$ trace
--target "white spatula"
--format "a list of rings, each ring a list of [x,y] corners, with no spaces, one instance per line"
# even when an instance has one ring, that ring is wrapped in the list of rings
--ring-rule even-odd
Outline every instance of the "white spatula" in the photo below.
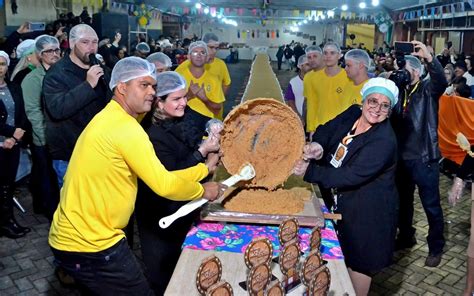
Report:
[[[162,228],[166,228],[170,226],[173,222],[179,218],[187,215],[203,205],[209,201],[203,198],[201,198],[192,201],[186,204],[181,207],[173,214],[163,218],[159,220],[159,226]],[[233,175],[221,183],[229,187],[234,185],[240,181],[246,181],[252,179],[255,175],[255,170],[251,164],[247,164],[242,166],[238,174]]]

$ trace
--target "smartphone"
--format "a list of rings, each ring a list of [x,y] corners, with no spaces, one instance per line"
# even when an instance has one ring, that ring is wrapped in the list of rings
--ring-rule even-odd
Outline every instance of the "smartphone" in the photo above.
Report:
[[[45,23],[43,22],[32,22],[28,23],[30,24],[30,30],[33,31],[44,31],[45,29]]]
[[[408,55],[414,52],[414,45],[410,42],[395,42],[395,50],[396,52],[400,52],[404,54]]]

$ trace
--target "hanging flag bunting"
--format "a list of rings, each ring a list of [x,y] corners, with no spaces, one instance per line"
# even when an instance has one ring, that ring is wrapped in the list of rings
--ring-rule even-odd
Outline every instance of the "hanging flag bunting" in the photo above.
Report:
[[[311,13],[309,10],[305,10],[304,12],[304,16],[307,17],[309,17]]]
[[[295,17],[299,17],[300,13],[300,11],[298,10],[293,10],[293,16]]]
[[[240,31],[241,30],[237,30],[237,38],[240,39],[241,38]]]
[[[276,31],[276,37],[279,38],[280,37],[278,28]]]

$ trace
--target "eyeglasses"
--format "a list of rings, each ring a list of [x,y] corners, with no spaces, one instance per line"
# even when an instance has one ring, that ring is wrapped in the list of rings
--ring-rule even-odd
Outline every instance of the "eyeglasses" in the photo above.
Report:
[[[380,111],[384,113],[388,113],[391,109],[391,105],[388,103],[380,103],[374,98],[368,98],[367,101],[368,106],[371,108],[378,108],[380,105]]]
[[[50,49],[42,51],[41,54],[51,55],[55,54],[60,55],[61,51],[59,48],[55,48],[57,49]]]
[[[198,56],[198,55],[202,56],[206,56],[208,54],[205,52],[198,52],[194,51],[190,53],[192,54],[190,55],[194,56]]]

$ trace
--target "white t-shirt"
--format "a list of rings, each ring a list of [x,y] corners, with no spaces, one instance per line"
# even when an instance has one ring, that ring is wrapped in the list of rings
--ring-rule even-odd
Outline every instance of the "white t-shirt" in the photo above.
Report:
[[[299,75],[290,80],[290,84],[295,98],[295,104],[297,108],[299,115],[303,116],[303,106],[304,102],[303,87],[303,81],[300,77]]]

